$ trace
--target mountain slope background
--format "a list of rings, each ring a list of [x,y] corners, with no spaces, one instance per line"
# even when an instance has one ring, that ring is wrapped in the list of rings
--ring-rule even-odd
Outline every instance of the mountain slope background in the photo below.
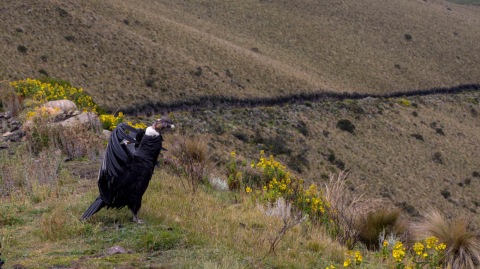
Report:
[[[45,74],[65,78],[92,94],[98,103],[110,110],[154,100],[175,101],[197,96],[229,96],[243,98],[269,97],[294,93],[327,90],[341,92],[377,93],[407,90],[454,86],[460,84],[480,82],[478,68],[480,61],[480,10],[477,6],[464,6],[442,1],[421,1],[413,0],[391,1],[376,0],[356,1],[202,1],[198,0],[184,1],[65,1],[6,0],[0,6],[0,42],[3,52],[0,56],[0,77],[13,80]]]

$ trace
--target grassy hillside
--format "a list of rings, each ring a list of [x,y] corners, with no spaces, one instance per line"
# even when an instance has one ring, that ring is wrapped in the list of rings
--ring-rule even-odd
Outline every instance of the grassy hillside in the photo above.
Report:
[[[369,98],[357,101],[348,100],[279,107],[269,107],[248,109],[218,110],[182,114],[176,117],[181,128],[186,128],[195,133],[202,132],[212,133],[210,146],[215,149],[214,157],[217,162],[226,163],[230,149],[234,149],[247,163],[256,158],[261,150],[273,155],[302,177],[321,186],[328,181],[328,175],[346,169],[350,171],[347,183],[353,193],[364,193],[368,197],[382,200],[386,204],[398,206],[414,217],[432,206],[440,209],[448,216],[467,216],[478,230],[478,199],[480,175],[480,152],[479,148],[480,120],[479,92],[446,96],[438,95],[387,100]],[[355,127],[353,134],[338,128],[338,120],[349,120]]]
[[[479,10],[438,1],[420,1],[406,0],[385,2],[380,0],[323,2],[313,1],[192,1],[184,2],[160,0],[150,1],[62,1],[8,0],[1,3],[0,44],[4,51],[0,57],[0,78],[14,80],[46,74],[67,79],[92,94],[99,104],[111,109],[152,100],[173,101],[192,96],[217,95],[242,97],[275,96],[282,94],[316,91],[322,89],[344,92],[376,93],[455,85],[465,83],[478,83],[479,50],[480,28]]]

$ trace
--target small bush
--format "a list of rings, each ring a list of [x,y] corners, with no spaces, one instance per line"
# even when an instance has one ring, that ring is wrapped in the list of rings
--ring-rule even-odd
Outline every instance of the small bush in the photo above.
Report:
[[[145,79],[145,84],[146,86],[151,88],[152,87],[154,86],[155,81],[152,79],[147,79],[146,81]]]
[[[450,197],[451,195],[450,191],[449,191],[445,189],[441,191],[441,195],[446,199]]]
[[[59,13],[60,17],[67,17],[69,14],[67,11],[59,7],[57,7],[57,12]]]
[[[412,114],[414,117],[418,117],[418,113],[415,111],[413,111]]]
[[[125,25],[129,25],[130,24],[129,20],[125,19],[124,18],[123,22]]]
[[[209,172],[213,165],[210,160],[209,149],[205,137],[185,134],[184,135],[176,134],[177,135],[167,137],[170,146],[165,157],[168,163],[173,166],[174,171],[181,180],[183,188],[191,190],[192,194],[195,194],[200,183],[204,182],[209,173]]]
[[[436,133],[441,135],[445,136],[445,134],[441,128],[436,128],[435,131],[436,129]]]
[[[471,181],[471,179],[469,178],[467,178],[462,182],[466,185],[470,185]]]
[[[39,69],[39,71],[38,72],[42,75],[48,77],[49,75],[47,71],[43,69]]]
[[[405,38],[407,41],[411,41],[413,37],[411,37],[413,36],[409,34],[405,34]]]
[[[410,135],[418,140],[423,141],[424,141],[424,139],[422,135],[418,134],[412,134]]]
[[[26,54],[26,53],[28,49],[24,46],[23,45],[19,45],[17,48],[17,50],[21,53]]]
[[[433,160],[434,162],[439,164],[443,164],[443,160],[442,155],[440,152],[435,152],[433,156]]]
[[[340,129],[347,132],[352,133],[355,131],[355,126],[349,120],[345,119],[342,119],[338,121],[336,126]]]
[[[480,178],[480,173],[477,171],[473,171],[472,174],[473,178],[474,177]]]
[[[312,103],[308,101],[307,101],[303,103],[305,104],[304,105],[308,107],[312,107]]]
[[[43,55],[40,57],[43,62],[47,62],[48,58],[46,55]]]
[[[248,142],[249,139],[248,135],[242,132],[238,131],[232,133],[234,137],[235,136],[238,139],[244,142]]]
[[[74,42],[75,40],[75,36],[71,35],[66,36],[64,38],[68,41]]]

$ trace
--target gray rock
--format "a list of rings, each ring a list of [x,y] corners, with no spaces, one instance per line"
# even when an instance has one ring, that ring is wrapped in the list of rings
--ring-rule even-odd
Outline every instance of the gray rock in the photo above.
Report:
[[[11,118],[12,116],[12,115],[11,111],[6,111],[8,112],[5,112],[3,117],[7,119]]]
[[[134,251],[131,249],[130,248],[127,252],[127,254],[134,254]]]
[[[126,253],[126,252],[124,248],[120,246],[115,246],[111,248],[107,251],[108,256],[109,255],[124,254]]]
[[[56,123],[54,124],[58,124],[62,126],[72,126],[78,124],[86,125],[91,127],[94,128],[99,128],[103,125],[102,124],[100,120],[95,113],[91,112],[86,112],[74,117],[72,117],[66,120]]]
[[[74,102],[73,102],[69,100],[57,100],[55,101],[51,101],[45,104],[44,107],[58,108],[59,109],[65,111],[73,110],[77,110],[78,109]]]
[[[106,140],[108,141],[110,137],[112,132],[108,130],[103,130],[103,134]]]

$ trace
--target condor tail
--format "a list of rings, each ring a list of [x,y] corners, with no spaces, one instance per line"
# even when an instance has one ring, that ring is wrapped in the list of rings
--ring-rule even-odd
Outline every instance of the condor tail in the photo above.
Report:
[[[82,220],[90,218],[93,215],[105,206],[107,204],[102,201],[100,195],[90,206],[84,214],[83,213]]]

